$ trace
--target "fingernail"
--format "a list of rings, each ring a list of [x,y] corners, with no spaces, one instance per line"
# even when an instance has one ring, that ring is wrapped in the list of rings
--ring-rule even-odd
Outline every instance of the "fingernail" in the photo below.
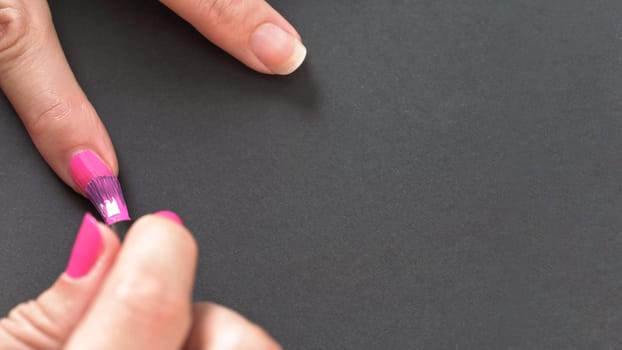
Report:
[[[70,170],[73,180],[82,192],[84,192],[87,185],[93,178],[101,176],[113,176],[113,172],[93,151],[87,150],[83,150],[73,155],[69,162]]]
[[[257,28],[251,36],[250,41],[250,45],[251,49],[257,58],[269,69],[274,73],[284,75],[289,74],[296,70],[303,62],[306,56],[307,51],[304,45],[294,36],[277,26],[271,23],[264,23]]]
[[[90,213],[86,213],[83,219],[76,238],[66,270],[67,275],[73,278],[79,278],[85,276],[95,264],[99,256],[103,241],[95,218]]]
[[[171,211],[165,210],[161,211],[159,211],[153,214],[155,215],[169,219],[181,225],[184,225],[182,220],[181,219],[178,215]]]

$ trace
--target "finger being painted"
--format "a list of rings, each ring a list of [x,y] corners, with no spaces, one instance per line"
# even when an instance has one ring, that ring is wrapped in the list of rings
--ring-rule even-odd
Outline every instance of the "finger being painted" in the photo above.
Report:
[[[77,150],[89,149],[95,152],[117,174],[117,161],[114,150],[107,132],[94,109],[78,84],[68,64],[55,31],[47,2],[43,0],[2,0],[0,6],[0,86],[21,118],[35,145],[44,158],[61,179],[76,190],[78,189],[71,177],[69,169],[69,159]]]

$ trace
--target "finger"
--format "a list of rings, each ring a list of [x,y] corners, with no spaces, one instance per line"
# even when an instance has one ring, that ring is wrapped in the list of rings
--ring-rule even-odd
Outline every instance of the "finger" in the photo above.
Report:
[[[79,86],[65,58],[52,23],[48,5],[45,0],[0,0],[0,86],[21,118],[36,147],[54,171],[69,185],[78,190],[70,175],[68,164],[71,156],[79,150],[89,149],[95,152],[116,174],[118,170],[116,157],[108,134],[93,107]]]
[[[236,312],[223,306],[211,303],[196,303],[193,308],[193,324],[184,349],[189,350],[232,350],[236,349],[253,350],[281,350],[280,345],[258,326],[252,323]]]
[[[105,226],[99,223],[88,213],[84,218],[78,233],[66,271],[59,277],[53,285],[36,299],[19,305],[12,310],[6,318],[0,320],[0,349],[60,349],[69,337],[73,329],[82,317],[106,276],[112,264],[119,247],[119,242],[116,236]]]
[[[265,0],[162,0],[160,1],[190,23],[201,33],[211,41],[251,68],[263,73],[274,74],[289,74],[296,70],[304,61],[306,54],[306,49],[295,29],[275,10]]]
[[[191,319],[191,291],[193,286],[197,252],[196,243],[188,231],[181,225],[166,217],[154,215],[149,215],[138,220],[129,231],[118,257],[99,294],[84,318],[67,344],[67,349],[88,349],[92,350],[105,349],[176,349],[181,347],[190,327]]]

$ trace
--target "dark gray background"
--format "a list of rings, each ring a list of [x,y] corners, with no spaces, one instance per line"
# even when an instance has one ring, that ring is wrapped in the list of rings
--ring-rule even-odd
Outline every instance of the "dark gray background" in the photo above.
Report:
[[[622,2],[615,0],[448,1],[393,1],[276,0],[271,3],[298,28],[310,53],[304,66],[290,77],[267,77],[252,72],[216,48],[155,0],[55,1],[50,1],[61,40],[78,78],[106,124],[118,150],[125,193],[135,216],[165,208],[176,210],[195,233],[201,249],[195,298],[213,300],[237,309],[266,328],[289,349],[481,349],[622,348],[622,183]],[[90,205],[62,184],[41,160],[7,101],[0,103],[0,221],[5,225],[0,240],[0,312],[48,287],[64,267],[81,216]]]

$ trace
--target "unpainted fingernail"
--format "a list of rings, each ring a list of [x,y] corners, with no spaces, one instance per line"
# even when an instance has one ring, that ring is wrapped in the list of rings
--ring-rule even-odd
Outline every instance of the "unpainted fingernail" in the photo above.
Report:
[[[79,278],[87,275],[98,259],[103,243],[102,237],[98,227],[96,219],[88,212],[83,218],[82,222],[77,234],[72,250],[70,258],[65,271],[67,275],[73,278]]]
[[[167,210],[162,210],[164,211],[159,211],[153,214],[155,215],[166,218],[175,222],[181,225],[184,225],[183,222],[179,216],[175,213],[171,211]]]
[[[250,45],[251,49],[257,58],[271,71],[276,74],[285,75],[294,72],[303,62],[307,53],[306,47],[293,35],[274,24],[270,23],[264,23],[255,29],[250,39]]]

